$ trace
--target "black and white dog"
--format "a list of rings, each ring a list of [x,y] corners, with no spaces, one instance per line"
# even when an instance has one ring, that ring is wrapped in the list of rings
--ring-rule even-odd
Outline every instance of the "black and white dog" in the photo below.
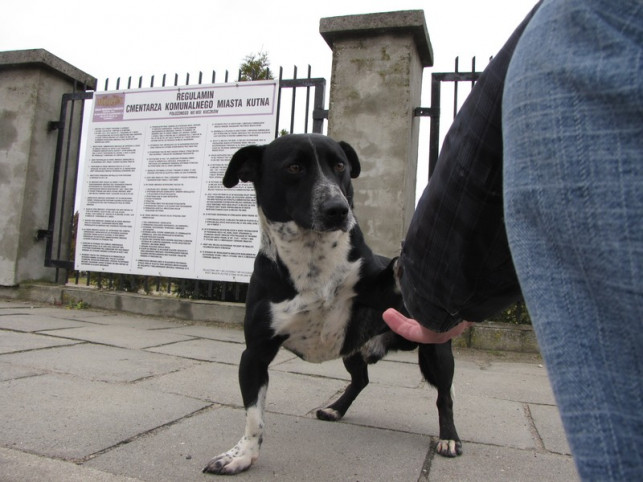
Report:
[[[342,396],[330,406],[317,411],[317,418],[333,421],[340,419],[360,392],[368,383],[367,363],[373,363],[382,358],[389,349],[413,349],[416,345],[403,339],[388,329],[380,315],[391,306],[403,312],[403,302],[395,282],[393,261],[374,255],[366,244],[352,211],[353,188],[350,180],[361,173],[358,157],[350,145],[319,135],[304,134],[280,137],[268,145],[243,147],[231,159],[223,180],[224,186],[231,188],[241,181],[254,183],[261,230],[261,241],[248,291],[244,326],[246,346],[240,361],[239,377],[246,418],[245,434],[233,448],[209,461],[203,472],[221,474],[234,474],[247,469],[258,457],[264,429],[263,419],[268,379],[268,366],[282,346],[307,361],[319,362],[342,357],[352,381]],[[424,377],[438,389],[437,405],[439,413],[440,437],[437,450],[440,454],[452,457],[461,454],[461,444],[453,422],[451,387],[454,369],[453,355],[449,341],[442,345],[419,345],[419,364]]]

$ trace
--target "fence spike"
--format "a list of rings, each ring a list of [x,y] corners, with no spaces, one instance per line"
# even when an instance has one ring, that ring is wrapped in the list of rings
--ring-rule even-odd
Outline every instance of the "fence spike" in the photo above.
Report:
[[[476,63],[476,57],[474,56],[472,57],[472,61],[471,72],[473,73],[476,71],[475,67]],[[472,89],[475,84],[475,80],[472,79],[471,83]]]
[[[290,127],[290,133],[292,134],[294,131],[295,112],[296,102],[296,90],[294,87],[292,90],[291,118]],[[296,80],[297,78],[297,67],[295,64],[293,72],[293,79]]]

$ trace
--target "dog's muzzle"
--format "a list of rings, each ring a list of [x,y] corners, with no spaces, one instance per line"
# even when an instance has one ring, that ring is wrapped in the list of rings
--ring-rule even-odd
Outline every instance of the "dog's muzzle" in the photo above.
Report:
[[[313,188],[312,199],[312,218],[313,230],[320,231],[349,231],[354,226],[355,220],[349,202],[344,194],[337,185],[327,182],[321,182]]]
[[[336,197],[323,202],[319,209],[320,223],[324,230],[346,230],[348,226],[348,220],[350,209],[345,199]]]

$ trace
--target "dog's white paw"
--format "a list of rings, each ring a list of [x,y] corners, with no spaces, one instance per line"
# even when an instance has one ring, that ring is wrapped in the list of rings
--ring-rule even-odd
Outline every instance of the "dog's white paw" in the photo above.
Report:
[[[449,440],[439,439],[436,449],[437,453],[443,456],[448,457],[454,457],[458,456],[462,454],[462,445],[461,441],[457,440]]]
[[[246,470],[257,460],[259,453],[259,444],[255,442],[251,441],[245,437],[230,450],[211,459],[203,470],[204,473],[209,473],[221,475],[233,475]]]
[[[327,408],[318,409],[316,413],[317,418],[321,420],[328,421],[337,421],[341,419],[342,415],[336,410],[329,407],[325,407]]]

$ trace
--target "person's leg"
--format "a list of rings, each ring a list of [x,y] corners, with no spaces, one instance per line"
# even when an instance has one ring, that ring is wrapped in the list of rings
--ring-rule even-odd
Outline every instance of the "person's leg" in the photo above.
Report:
[[[581,477],[586,480],[643,480],[643,165],[643,6],[639,0],[545,0],[521,37],[509,67],[503,101],[504,169],[504,197],[507,233],[516,270],[547,367],[568,439]]]

